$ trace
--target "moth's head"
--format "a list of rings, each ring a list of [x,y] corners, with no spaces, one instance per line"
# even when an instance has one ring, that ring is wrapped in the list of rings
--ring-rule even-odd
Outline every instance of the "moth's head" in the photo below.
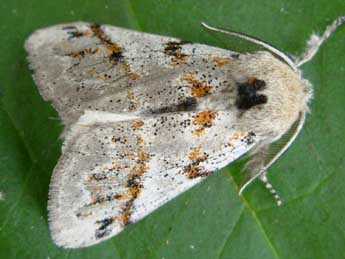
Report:
[[[269,131],[272,138],[278,138],[285,133],[298,118],[301,112],[306,112],[308,109],[308,103],[312,96],[312,88],[310,83],[301,77],[299,70],[294,70],[288,65],[282,62],[267,52],[258,52],[254,54],[246,54],[240,55],[231,68],[232,77],[236,80],[237,89],[236,106],[239,113],[239,119],[243,124],[253,128],[258,132],[263,132],[266,136]]]

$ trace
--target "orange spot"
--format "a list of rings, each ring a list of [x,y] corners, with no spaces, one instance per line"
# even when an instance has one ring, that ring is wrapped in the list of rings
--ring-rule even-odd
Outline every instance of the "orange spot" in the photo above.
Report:
[[[129,79],[133,80],[137,80],[141,79],[142,76],[138,73],[134,72],[129,72],[128,75]]]
[[[137,136],[137,145],[141,145],[143,142],[144,141],[142,137],[141,136]]]
[[[193,124],[195,125],[199,125],[205,127],[211,127],[213,122],[215,119],[217,115],[217,113],[212,111],[201,111],[203,112],[198,112],[194,119]]]
[[[230,142],[233,141],[240,140],[244,138],[247,134],[239,132],[235,132],[232,136],[231,135]]]
[[[135,130],[140,129],[144,124],[145,123],[141,120],[135,120],[131,123],[131,127]]]
[[[112,164],[110,168],[111,169],[116,170],[120,169],[124,169],[128,168],[128,165],[122,164],[118,162],[112,162]]]
[[[127,63],[129,62],[124,61],[123,64],[125,71],[127,75],[130,80],[138,80],[142,78],[142,75],[136,72],[133,72],[131,69],[129,64]]]
[[[257,80],[257,78],[253,77],[249,77],[247,81],[249,84],[255,84],[255,83]]]
[[[195,161],[203,161],[208,157],[205,154],[201,153],[201,146],[197,147],[196,147],[192,149],[192,153],[191,151],[188,156],[190,160]]]
[[[111,51],[111,52],[120,53],[122,52],[122,48],[117,44],[115,43],[111,43],[113,44],[106,44],[105,47],[107,49]]]
[[[130,195],[134,198],[136,198],[138,195],[140,191],[139,187],[135,186],[136,187],[131,187],[129,190]]]
[[[133,92],[129,91],[128,90],[127,97],[130,101],[129,108],[130,111],[135,111],[137,108],[139,104],[137,100],[134,99],[136,98]]]
[[[146,162],[150,160],[150,155],[147,153],[141,150],[139,150],[137,155],[141,162]]]
[[[130,111],[136,111],[138,109],[138,105],[133,103],[131,104],[130,105],[128,108]]]
[[[206,174],[203,166],[197,165],[189,165],[185,167],[184,168],[184,174],[185,172],[188,176],[188,178],[193,179],[201,176],[205,176]]]
[[[97,36],[102,43],[106,43],[110,40],[108,38],[104,33],[104,32],[100,27],[99,25],[94,24],[90,26],[90,28],[94,35]]]
[[[121,213],[115,217],[117,219],[122,222],[123,225],[127,225],[129,222],[130,214],[130,210],[133,202],[129,202],[127,203],[131,205],[129,205],[123,208],[123,209],[122,213]]]
[[[197,136],[195,137],[199,137],[202,136],[205,132],[205,128],[200,128],[196,129],[192,131],[192,135]]]
[[[137,174],[140,175],[142,175],[150,168],[144,164],[138,164],[140,165],[136,165],[131,169],[131,173]]]
[[[140,182],[142,175],[150,168],[145,163],[150,160],[150,155],[144,151],[139,147],[137,151],[137,159],[135,164],[130,170],[130,174],[127,181],[128,193],[124,196],[127,200],[125,204],[122,208],[122,210],[120,214],[115,217],[120,220],[123,225],[127,225],[129,223],[131,215],[131,210],[133,206],[133,203],[140,193],[142,186]],[[137,136],[137,144],[140,145],[143,141],[142,136]],[[142,124],[140,127],[144,124],[141,120]]]
[[[93,193],[97,193],[101,192],[101,188],[99,187],[93,187],[92,190]]]
[[[116,194],[115,197],[115,199],[120,200],[127,200],[131,198],[127,193],[119,193],[121,194]]]
[[[226,57],[214,56],[212,60],[214,61],[212,62],[215,62],[218,67],[221,67],[226,64],[230,63],[231,59],[231,58]]]
[[[172,60],[173,65],[186,64],[187,64],[187,59],[188,55],[183,54],[181,50],[180,50],[175,53],[177,54]]]
[[[186,58],[190,56],[188,55],[183,53],[182,50],[182,45],[186,43],[184,42],[169,42],[165,44],[166,46],[164,50],[164,54],[168,55],[173,57],[172,60],[173,65],[186,64],[187,62]]]
[[[78,58],[82,58],[86,56],[87,55],[91,55],[97,53],[98,49],[92,50],[94,49],[88,48],[75,52],[67,53],[66,55],[71,57]]]
[[[181,78],[181,81],[187,81],[191,86],[191,92],[194,97],[202,97],[207,95],[211,93],[211,91],[212,87],[205,82],[202,82],[196,79],[194,73],[190,73],[192,72],[184,74]]]

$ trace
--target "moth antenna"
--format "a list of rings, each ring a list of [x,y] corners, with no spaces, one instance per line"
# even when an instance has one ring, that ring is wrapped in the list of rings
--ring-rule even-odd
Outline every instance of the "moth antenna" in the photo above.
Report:
[[[307,115],[303,112],[302,111],[298,120],[298,124],[293,134],[289,140],[287,142],[273,158],[260,170],[251,178],[240,188],[239,194],[240,196],[243,192],[255,179],[264,175],[268,168],[270,167],[285,153],[295,140],[302,129],[305,122],[306,116]]]
[[[265,186],[270,192],[273,196],[277,204],[277,206],[281,206],[283,203],[283,202],[279,195],[275,189],[269,181],[267,177],[266,172],[259,177],[259,178],[265,185]]]
[[[334,20],[332,24],[327,27],[323,33],[322,36],[318,36],[318,35],[313,33],[307,43],[307,46],[304,52],[300,57],[295,60],[295,67],[299,67],[308,62],[313,58],[318,51],[323,42],[329,38],[338,27],[345,23],[345,16],[341,16]]]
[[[290,66],[293,70],[297,70],[294,61],[286,54],[282,51],[278,49],[270,44],[252,36],[251,36],[241,33],[233,31],[224,30],[219,28],[213,27],[209,25],[204,22],[201,22],[202,26],[211,31],[222,33],[227,35],[234,36],[239,38],[253,43],[265,49],[270,52],[275,56],[282,60]]]

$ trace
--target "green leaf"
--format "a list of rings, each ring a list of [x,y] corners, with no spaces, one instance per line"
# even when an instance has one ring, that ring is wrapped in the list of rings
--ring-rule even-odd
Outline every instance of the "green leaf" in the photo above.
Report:
[[[345,227],[343,214],[345,209],[345,178],[342,171],[345,166],[345,117],[344,113],[345,91],[345,26],[337,31],[323,46],[313,61],[303,67],[305,77],[313,83],[315,90],[315,99],[311,105],[312,113],[308,116],[306,125],[298,139],[291,148],[270,170],[271,181],[279,191],[285,202],[284,206],[278,208],[269,194],[260,183],[253,183],[241,198],[237,195],[238,187],[232,176],[239,174],[241,164],[237,163],[211,177],[199,185],[161,208],[137,224],[133,225],[116,237],[93,247],[83,249],[65,250],[55,246],[49,236],[46,211],[48,187],[51,173],[60,155],[61,142],[59,136],[63,128],[56,113],[49,104],[42,100],[32,79],[27,64],[23,44],[29,33],[39,28],[59,23],[82,20],[108,24],[215,45],[214,39],[200,25],[201,21],[220,27],[247,33],[262,39],[291,54],[297,55],[302,51],[311,32],[321,31],[337,17],[344,14],[345,4],[343,0],[292,1],[188,0],[181,1],[165,0],[106,0],[90,1],[74,0],[47,1],[1,0],[0,5],[0,33],[1,37],[0,80],[2,98],[0,108],[0,190],[4,196],[0,203],[0,258],[331,258],[345,258]]]

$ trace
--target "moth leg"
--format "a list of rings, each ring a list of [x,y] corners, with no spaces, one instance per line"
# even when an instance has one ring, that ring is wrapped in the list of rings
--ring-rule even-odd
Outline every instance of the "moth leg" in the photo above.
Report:
[[[280,196],[272,185],[269,181],[267,176],[267,172],[264,172],[264,173],[260,175],[259,179],[263,182],[265,186],[270,192],[273,196],[277,204],[277,206],[281,206],[283,202]]]
[[[246,164],[245,170],[250,172],[251,178],[240,188],[239,195],[241,195],[245,188],[249,186],[256,178],[261,178],[262,181],[269,184],[267,187],[274,196],[277,201],[278,206],[281,205],[281,200],[279,196],[269,183],[267,179],[266,173],[269,167],[281,157],[293,143],[297,137],[304,125],[306,116],[304,112],[301,112],[299,117],[293,125],[289,131],[291,131],[283,145],[278,148],[277,152],[271,153],[271,145],[275,145],[269,143],[265,145],[254,150],[252,154],[253,156],[251,160]],[[276,194],[279,200],[276,198]],[[270,190],[272,187],[272,191]]]
[[[271,145],[266,145],[254,151],[253,156],[253,157],[247,164],[245,168],[245,171],[249,172],[250,178],[241,188],[240,193],[241,194],[246,187],[256,179],[258,178],[263,182],[265,186],[268,190],[273,196],[278,206],[282,206],[282,200],[277,192],[270,182],[267,176],[267,165],[265,165],[265,161],[269,160],[270,156],[269,150],[270,146]]]
[[[254,150],[251,155],[252,155],[251,159],[247,162],[243,170],[241,170],[249,175],[249,179],[241,186],[239,193],[240,196],[244,190],[256,179],[266,172],[265,167],[265,162],[267,159],[268,155],[269,145],[266,145],[261,147]]]
[[[296,66],[299,67],[305,63],[306,63],[311,60],[318,51],[318,50],[325,40],[327,40],[338,27],[344,23],[345,23],[345,16],[341,16],[336,19],[332,24],[327,27],[321,36],[317,36],[319,35],[313,33],[307,43],[307,46],[304,52],[300,57],[296,58],[295,63]]]

